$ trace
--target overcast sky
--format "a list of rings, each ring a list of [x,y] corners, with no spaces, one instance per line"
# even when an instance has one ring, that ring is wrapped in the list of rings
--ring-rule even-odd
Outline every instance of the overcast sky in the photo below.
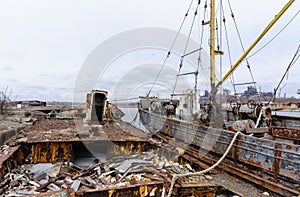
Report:
[[[115,35],[134,29],[149,27],[162,28],[177,31],[191,1],[183,0],[66,0],[28,0],[24,1],[8,0],[1,0],[0,13],[0,88],[9,87],[13,93],[13,99],[36,99],[48,101],[54,100],[65,101],[72,101],[73,90],[78,73],[90,54],[102,43]],[[273,42],[256,55],[249,59],[254,77],[262,91],[271,91],[276,86],[289,63],[297,47],[300,43],[300,18],[299,14]],[[247,48],[279,11],[287,1],[261,0],[244,1],[236,0],[230,0],[243,41],[244,47]],[[117,83],[123,80],[130,84],[126,77],[134,78],[133,73],[141,77],[138,72],[148,72],[151,79],[144,79],[148,81],[153,81],[157,73],[157,69],[150,70],[149,63],[162,64],[166,51],[155,49],[151,52],[147,49],[132,53],[125,57],[121,57],[113,62],[112,66],[119,71],[114,74],[114,70],[107,70],[98,80],[106,80],[100,83],[105,89],[114,88]],[[300,2],[296,1],[270,32],[254,50],[256,51],[278,33],[299,10]],[[299,87],[300,60],[292,68],[287,79],[283,83],[282,93],[297,97],[296,92]],[[144,71],[137,71],[136,66],[132,68],[134,72],[128,74],[124,77],[120,74],[122,69],[118,69],[118,65],[121,66],[122,58],[126,63],[143,65]],[[250,73],[245,71],[246,66],[241,66],[237,70],[236,81],[247,81]],[[199,30],[193,32],[192,39],[197,41],[201,26],[199,24],[203,17],[202,12],[194,27]],[[235,44],[232,53],[233,63],[242,53]],[[190,22],[186,22],[185,29],[182,33],[187,35]],[[137,92],[142,84],[132,88]],[[223,1],[224,7],[228,8],[227,1]],[[154,60],[150,61],[149,53],[153,55]],[[226,87],[230,88],[230,83],[226,83]],[[95,83],[95,88],[102,89]],[[230,14],[226,20],[230,21]],[[228,66],[223,69],[224,74]],[[191,17],[194,11],[192,6]],[[208,40],[204,40],[205,45]]]

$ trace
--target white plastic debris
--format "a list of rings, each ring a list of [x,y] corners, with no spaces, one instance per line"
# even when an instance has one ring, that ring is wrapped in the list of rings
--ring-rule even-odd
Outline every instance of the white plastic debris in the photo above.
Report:
[[[75,192],[78,191],[79,187],[81,183],[81,181],[77,179],[78,180],[76,180],[72,183],[71,188],[74,189]]]
[[[192,172],[194,172],[194,168],[193,170],[191,166],[190,165],[190,164],[187,163],[186,165],[187,169],[188,169]]]
[[[95,168],[94,171],[98,172],[97,173],[97,175],[101,175],[101,168],[99,166]]]
[[[39,184],[34,181],[29,181],[30,184],[37,187],[40,187],[40,184]]]
[[[46,187],[52,191],[59,191],[60,189],[61,188],[56,185],[52,183]]]
[[[72,184],[73,183],[73,179],[72,181],[71,177],[68,176],[64,179],[67,184]]]
[[[263,192],[263,195],[268,196],[270,196],[268,192]]]
[[[155,196],[155,193],[157,189],[157,187],[153,188],[149,194],[150,197]]]
[[[208,175],[203,176],[208,180],[212,180],[214,178]]]

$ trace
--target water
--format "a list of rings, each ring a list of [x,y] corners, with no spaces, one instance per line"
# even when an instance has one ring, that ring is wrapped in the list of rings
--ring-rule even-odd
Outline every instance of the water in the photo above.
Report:
[[[300,111],[273,111],[272,114],[277,115],[291,116],[296,117],[300,117]]]
[[[138,112],[138,108],[119,108],[124,112],[125,116],[121,119],[124,121],[130,123],[137,128],[148,133],[150,132],[143,126],[143,125],[140,121]],[[135,118],[135,122],[134,120]]]

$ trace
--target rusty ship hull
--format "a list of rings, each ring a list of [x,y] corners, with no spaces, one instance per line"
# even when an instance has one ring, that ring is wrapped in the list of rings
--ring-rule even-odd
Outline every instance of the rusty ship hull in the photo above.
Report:
[[[266,137],[259,137],[247,135],[239,135],[229,153],[226,157],[226,162],[230,165],[222,167],[230,173],[259,185],[263,185],[266,187],[283,196],[299,195],[300,191],[298,185],[300,181],[300,160],[299,132],[298,128],[289,129],[278,126],[279,122],[284,123],[278,116],[275,122],[275,118],[270,129],[273,135]],[[146,128],[153,133],[153,136],[165,140],[166,143],[171,143],[182,148],[187,152],[192,151],[197,158],[204,161],[212,161],[208,164],[214,164],[225,152],[235,134],[233,131],[208,127],[198,122],[185,121],[178,118],[162,116],[151,112],[146,109],[140,109],[140,119]],[[255,176],[255,172],[263,174]],[[237,169],[246,169],[244,172]],[[284,135],[285,141],[281,140]],[[298,117],[297,122],[300,122]],[[268,178],[264,177],[266,174]],[[296,118],[294,117],[294,123]]]

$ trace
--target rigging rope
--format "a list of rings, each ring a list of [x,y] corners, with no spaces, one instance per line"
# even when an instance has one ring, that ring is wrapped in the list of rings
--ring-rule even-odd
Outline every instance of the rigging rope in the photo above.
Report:
[[[300,56],[300,43],[299,46],[298,46],[296,51],[293,57],[286,70],[279,83],[275,89],[274,88],[274,93],[273,97],[269,100],[268,104],[275,98],[276,94],[277,91],[283,81],[289,70],[292,66],[296,63]]]
[[[193,18],[192,23],[188,36],[185,46],[183,53],[183,55],[181,57],[179,69],[177,75],[173,89],[171,96],[171,100],[172,99],[175,92],[175,91],[177,84],[179,76],[179,74],[183,65],[183,62],[187,49],[190,39],[191,35],[195,22],[196,17],[198,12],[198,9],[200,4],[200,0],[198,2],[198,4],[194,13],[194,17]]]
[[[196,176],[203,175],[203,174],[208,172],[212,170],[216,167],[222,162],[229,152],[237,138],[241,133],[242,132],[236,132],[234,136],[225,152],[222,156],[215,164],[204,170],[198,172],[183,174],[180,175],[176,174],[173,176],[170,187],[167,197],[171,197],[174,186],[177,179],[180,178],[191,176]]]
[[[245,48],[244,48],[240,32],[239,31],[236,20],[235,19],[233,11],[229,0],[228,0],[228,4],[230,9],[232,20],[233,18],[234,25],[237,32],[238,36],[243,52],[245,53]],[[253,74],[251,69],[250,64],[247,57],[245,58],[247,65],[247,67],[250,73],[251,78],[255,88],[256,88],[257,91],[257,89]],[[260,103],[260,94],[258,91],[258,97]]]
[[[202,23],[202,27],[200,39],[200,45],[199,49],[200,48],[198,57],[197,66],[196,73],[199,73],[199,71],[202,59],[201,61],[201,59],[202,49],[201,51],[203,41],[204,33],[204,27],[205,21],[207,10],[207,0],[206,0],[204,6],[203,18]],[[198,86],[197,76],[195,79],[195,90]],[[208,84],[206,84],[206,85],[208,89]]]
[[[225,17],[223,4],[222,4],[221,8],[222,10],[223,18],[222,22],[223,20],[225,35],[226,43],[228,55],[228,59],[231,66],[233,64],[232,61],[231,51],[230,48],[229,39],[227,27],[226,22],[226,17]],[[234,85],[235,81],[234,83],[234,76],[232,75],[230,75],[231,84],[232,84],[234,92],[234,94],[236,97],[237,100],[237,96],[236,92],[237,93],[236,89]]]
[[[165,66],[165,64],[170,55],[173,48],[178,37],[180,32],[187,17],[190,9],[192,5],[193,1],[194,0],[191,0],[191,2],[186,13],[180,26],[178,31],[177,32],[172,44],[171,45],[170,49],[167,54],[166,58],[165,58],[163,63],[153,83],[148,93],[147,92],[147,96],[149,96],[160,75],[164,66]]]
[[[134,100],[138,100],[141,98],[137,97],[136,98],[132,98],[122,99],[113,99],[115,100],[111,99],[111,100],[115,102],[122,101],[127,101]]]
[[[134,118],[131,122],[132,123],[129,123],[133,125],[136,121],[139,113],[138,109],[137,112]]]
[[[283,32],[286,28],[296,17],[300,12],[300,11],[299,9],[297,13],[296,11],[296,13],[288,22],[279,32],[264,45],[252,54],[248,56],[248,59],[254,56],[255,55],[271,43],[275,38],[279,36],[279,34]]]
[[[202,25],[202,29],[200,41],[200,49],[201,47],[203,42],[204,30],[204,26],[207,10],[207,0],[205,2],[203,16]],[[199,51],[199,54],[201,54],[201,51]]]

